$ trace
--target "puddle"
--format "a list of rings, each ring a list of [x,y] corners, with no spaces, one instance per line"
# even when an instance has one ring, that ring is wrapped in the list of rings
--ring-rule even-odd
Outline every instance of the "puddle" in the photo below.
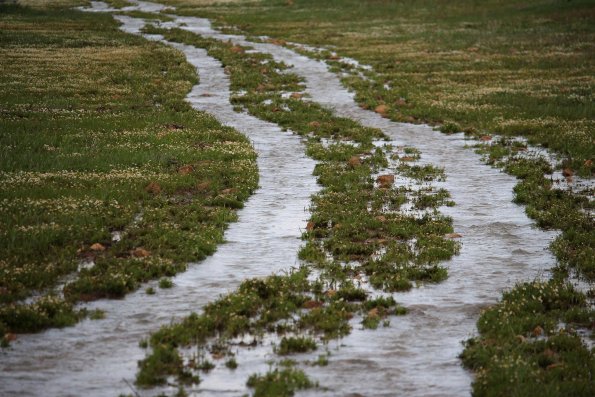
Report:
[[[311,195],[318,190],[313,173],[314,162],[304,155],[304,147],[298,137],[277,127],[247,115],[234,112],[229,101],[229,83],[220,64],[202,50],[191,48],[180,48],[186,52],[189,61],[199,68],[200,82],[187,97],[193,106],[214,115],[223,123],[234,127],[250,138],[258,154],[259,188],[239,213],[239,221],[231,224],[225,235],[226,243],[220,246],[214,255],[197,264],[191,264],[188,270],[173,279],[174,287],[170,289],[159,289],[156,282],[148,284],[158,292],[154,295],[145,294],[144,288],[118,301],[99,301],[86,305],[90,310],[100,309],[106,312],[106,319],[98,321],[86,320],[70,328],[49,330],[41,334],[21,335],[10,349],[0,351],[0,395],[37,396],[116,396],[121,393],[130,394],[131,390],[124,379],[132,384],[137,368],[136,362],[144,357],[144,351],[138,347],[138,342],[161,325],[196,311],[221,294],[232,291],[242,280],[250,277],[263,276],[297,265],[297,251],[301,244],[301,231],[305,229]],[[127,30],[138,29],[142,24],[131,18],[121,17]],[[258,360],[266,370],[265,360]]]

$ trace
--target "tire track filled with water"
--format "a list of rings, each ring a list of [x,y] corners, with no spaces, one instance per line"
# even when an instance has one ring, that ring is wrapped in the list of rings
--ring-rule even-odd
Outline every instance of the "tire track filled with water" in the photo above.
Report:
[[[361,109],[336,75],[330,72],[326,64],[271,43],[251,42],[241,36],[223,34],[213,29],[207,19],[177,16],[175,22],[163,24],[183,29],[207,37],[251,47],[256,51],[272,55],[274,59],[293,67],[291,71],[304,78],[312,100],[333,110],[337,116],[355,119],[365,126],[379,128],[399,145],[413,146],[422,151],[422,162],[444,167],[447,177],[440,187],[447,188],[457,206],[440,210],[453,218],[455,231],[461,234],[462,249],[459,255],[447,263],[449,278],[440,284],[423,286],[406,293],[395,294],[396,300],[409,308],[411,312],[390,326],[371,333],[358,328],[340,342],[340,348],[332,351],[328,366],[308,371],[310,375],[328,389],[302,392],[298,395],[318,395],[341,396],[356,392],[366,396],[392,396],[396,392],[409,396],[457,396],[470,394],[471,374],[462,368],[458,355],[462,349],[461,342],[473,334],[481,309],[496,302],[502,291],[517,282],[548,276],[544,273],[556,263],[547,246],[558,234],[537,229],[521,207],[512,202],[516,179],[482,163],[480,158],[465,146],[469,143],[462,134],[444,135],[425,125],[415,125],[392,122],[375,113]]]

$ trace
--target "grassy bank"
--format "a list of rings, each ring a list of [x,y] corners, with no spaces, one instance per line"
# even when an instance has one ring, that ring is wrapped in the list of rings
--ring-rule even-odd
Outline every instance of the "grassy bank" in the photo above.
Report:
[[[255,154],[246,138],[229,128],[223,127],[210,116],[190,109],[183,99],[197,79],[195,72],[180,53],[164,46],[122,33],[110,15],[84,13],[68,9],[76,3],[47,4],[43,2],[30,2],[33,7],[0,4],[0,64],[3,71],[0,81],[0,235],[0,330],[5,342],[19,332],[33,332],[49,327],[71,325],[86,314],[75,303],[104,297],[117,298],[137,288],[141,282],[172,275],[185,269],[187,262],[201,259],[214,252],[228,223],[235,219],[235,211],[257,185]]]

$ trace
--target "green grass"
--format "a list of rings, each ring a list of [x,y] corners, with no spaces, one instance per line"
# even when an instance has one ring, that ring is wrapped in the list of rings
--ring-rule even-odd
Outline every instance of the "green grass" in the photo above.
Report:
[[[214,252],[228,223],[235,220],[235,211],[257,186],[256,156],[247,139],[230,128],[223,127],[211,116],[192,110],[183,98],[197,80],[194,70],[178,51],[120,32],[112,16],[45,7],[34,8],[1,4],[0,64],[3,71],[0,80],[0,228],[0,332],[34,332],[48,327],[71,325],[86,313],[73,308],[74,302],[107,297],[121,297],[147,280],[171,276],[185,269],[187,262],[199,260]],[[40,296],[35,304],[23,304],[21,299]],[[63,277],[73,274],[75,278],[61,288]],[[113,240],[112,232],[118,232],[120,240]]]
[[[331,48],[341,56],[349,56],[373,67],[373,72],[364,72],[370,80],[361,79],[354,74],[344,81],[356,91],[358,102],[372,109],[381,104],[387,106],[387,115],[396,120],[448,125],[451,131],[523,135],[570,158],[572,165],[584,175],[590,175],[594,170],[593,165],[586,165],[585,161],[593,158],[594,105],[593,100],[595,57],[595,5],[589,0],[568,1],[538,0],[523,2],[504,0],[446,2],[434,0],[411,1],[341,0],[328,1],[298,0],[291,2],[272,0],[205,6],[190,0],[166,0],[168,4],[177,5],[179,13],[207,16],[222,24],[236,26],[253,35],[267,35],[273,38]],[[334,61],[335,67],[349,71],[353,67]],[[320,55],[329,58],[330,52]]]

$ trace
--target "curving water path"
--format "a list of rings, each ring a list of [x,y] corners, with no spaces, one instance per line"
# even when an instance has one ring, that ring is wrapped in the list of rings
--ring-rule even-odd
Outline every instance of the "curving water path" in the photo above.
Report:
[[[132,392],[124,379],[133,384],[138,360],[144,358],[144,351],[138,347],[139,341],[161,325],[200,309],[219,295],[231,291],[245,278],[265,276],[296,264],[301,232],[305,228],[310,197],[319,189],[312,174],[314,162],[305,156],[300,138],[274,125],[244,114],[234,112],[229,101],[229,83],[219,62],[206,56],[205,50],[179,46],[186,54],[190,62],[199,69],[200,84],[194,87],[186,99],[196,108],[212,114],[224,124],[232,126],[250,138],[258,154],[259,188],[238,214],[240,219],[225,232],[226,243],[220,246],[215,254],[198,264],[191,264],[187,271],[173,278],[174,288],[164,290],[151,283],[158,292],[154,295],[147,295],[142,289],[118,301],[100,301],[87,305],[92,309],[98,308],[107,312],[107,318],[100,321],[86,320],[70,328],[49,330],[41,334],[23,335],[8,349],[0,350],[0,396],[113,396]],[[138,20],[122,17],[123,29],[135,33],[143,23]]]
[[[413,146],[421,150],[423,163],[430,163],[445,168],[447,180],[439,185],[449,191],[457,205],[452,208],[441,208],[442,212],[453,217],[455,231],[463,235],[461,253],[446,264],[449,269],[449,278],[444,282],[415,289],[407,293],[395,294],[395,298],[411,310],[409,315],[395,319],[390,327],[372,331],[360,329],[340,341],[341,348],[332,351],[329,366],[308,370],[309,374],[329,390],[298,393],[304,395],[345,396],[353,392],[368,396],[392,396],[397,393],[409,396],[458,396],[470,394],[471,375],[461,367],[458,355],[462,350],[461,341],[472,335],[481,309],[497,301],[503,290],[517,282],[541,277],[556,261],[547,248],[557,234],[536,229],[522,207],[512,203],[515,178],[483,164],[479,156],[469,150],[463,134],[445,135],[425,125],[415,125],[392,122],[373,112],[361,109],[334,73],[330,72],[326,64],[271,43],[253,43],[241,36],[224,34],[214,30],[207,19],[180,16],[175,22],[161,25],[176,26],[203,36],[253,47],[255,51],[271,54],[275,59],[293,67],[291,71],[303,77],[312,100],[333,110],[336,115],[354,119],[366,126],[380,128],[399,145]]]
[[[395,295],[396,300],[411,309],[409,315],[392,319],[391,326],[373,331],[355,328],[349,336],[332,344],[329,366],[304,369],[325,388],[302,392],[298,395],[344,396],[357,393],[367,396],[461,396],[470,394],[471,375],[462,368],[457,356],[462,349],[461,341],[472,335],[480,310],[498,299],[502,290],[518,281],[544,276],[543,272],[555,263],[547,247],[557,233],[538,231],[524,213],[523,208],[512,203],[512,189],[516,182],[514,178],[482,164],[479,157],[464,146],[468,143],[461,134],[443,135],[426,126],[395,123],[358,107],[350,94],[325,64],[270,43],[252,43],[240,36],[222,34],[213,29],[207,19],[177,16],[175,22],[161,25],[176,26],[205,36],[249,46],[293,67],[292,71],[305,78],[308,93],[313,100],[333,110],[337,115],[355,119],[367,126],[380,128],[399,145],[415,146],[422,151],[422,162],[444,167],[448,179],[439,186],[448,190],[457,205],[441,211],[453,217],[455,231],[463,235],[461,253],[446,264],[449,268],[449,279],[437,285],[428,285]],[[76,327],[21,337],[9,354],[1,353],[0,394],[37,395],[113,395],[130,391],[121,378],[131,379],[143,354],[136,343],[157,325],[195,310],[248,277],[267,274],[294,265],[299,241],[299,227],[304,227],[305,209],[316,187],[312,176],[313,162],[305,158],[299,139],[273,125],[233,111],[229,102],[229,83],[219,62],[207,56],[205,50],[169,43],[185,53],[190,63],[198,68],[201,83],[187,96],[193,106],[210,113],[249,136],[258,151],[261,187],[240,213],[240,221],[232,225],[226,234],[229,243],[220,247],[216,254],[174,279],[176,287],[151,296],[138,292],[121,301],[96,302],[93,306],[108,311],[108,319],[97,322],[85,321]],[[225,379],[227,372],[215,372],[200,385],[200,395],[240,395],[244,393],[246,374],[266,368],[262,350],[256,349],[245,354],[233,380]],[[126,31],[137,34],[145,22],[133,18],[118,17]],[[138,9],[154,12],[156,5],[138,1]],[[159,35],[148,37],[160,41]]]

